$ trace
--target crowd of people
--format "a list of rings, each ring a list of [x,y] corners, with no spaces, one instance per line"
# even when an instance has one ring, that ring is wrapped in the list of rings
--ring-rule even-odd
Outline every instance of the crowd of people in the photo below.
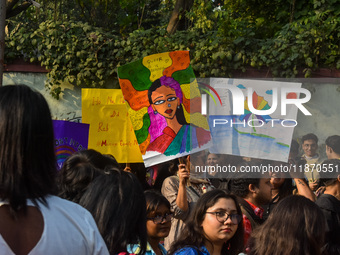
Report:
[[[340,135],[329,136],[325,142],[327,159],[322,159],[317,152],[318,137],[312,133],[302,136],[301,143],[303,154],[299,155],[299,143],[292,141],[289,164],[303,165],[306,171],[305,176],[296,176],[278,172],[265,174],[259,178],[252,178],[240,172],[233,178],[224,178],[210,171],[203,177],[195,173],[195,164],[212,166],[228,162],[240,167],[266,163],[274,165],[287,163],[237,157],[201,152],[157,166],[157,179],[150,185],[145,178],[146,169],[137,170],[134,164],[124,167],[118,163],[112,155],[105,155],[91,149],[77,152],[66,159],[60,171],[56,170],[53,130],[50,111],[42,95],[23,85],[0,87],[0,254],[114,254],[181,255],[294,254],[326,255],[340,254],[340,173],[329,175],[329,171],[340,171]],[[318,164],[327,171],[319,171],[311,166]]]

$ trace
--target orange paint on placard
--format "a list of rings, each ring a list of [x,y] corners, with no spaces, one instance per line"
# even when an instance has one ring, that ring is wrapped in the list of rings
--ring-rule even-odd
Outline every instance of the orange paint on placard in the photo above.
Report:
[[[148,90],[140,91],[135,90],[130,81],[131,80],[125,79],[120,79],[120,83],[123,94],[125,95],[126,101],[131,103],[130,106],[133,110],[137,111],[143,108],[144,107],[148,107],[150,103],[149,104],[148,97]]]
[[[176,51],[174,52],[170,52],[169,54],[172,60],[172,65],[169,67],[165,69],[164,68],[163,74],[167,76],[168,77],[172,77],[172,74],[176,71],[183,70],[189,67],[190,63],[189,52],[187,51]]]
[[[139,145],[140,150],[142,155],[145,155],[146,151],[147,148],[150,143],[150,142],[151,137],[149,133],[148,136],[146,140]]]

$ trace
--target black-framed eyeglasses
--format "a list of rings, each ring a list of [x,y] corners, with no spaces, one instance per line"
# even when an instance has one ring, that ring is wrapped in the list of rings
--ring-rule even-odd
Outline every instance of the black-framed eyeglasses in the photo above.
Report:
[[[211,214],[215,214],[217,220],[221,223],[223,223],[229,219],[227,218],[230,218],[233,224],[239,224],[242,219],[242,215],[236,214],[230,214],[226,212],[220,211],[222,212],[205,212]]]
[[[171,221],[173,215],[172,213],[168,213],[163,215],[161,216],[162,215],[158,215],[154,217],[147,218],[147,220],[151,220],[156,224],[160,224],[165,220],[166,222]]]

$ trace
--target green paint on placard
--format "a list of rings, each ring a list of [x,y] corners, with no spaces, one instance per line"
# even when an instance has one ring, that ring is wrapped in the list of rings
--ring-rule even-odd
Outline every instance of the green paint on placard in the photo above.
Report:
[[[189,84],[195,77],[195,75],[190,65],[189,66],[189,67],[183,70],[177,71],[172,74],[172,78],[173,78],[177,81],[178,81],[180,85],[185,84]]]
[[[275,142],[278,144],[282,146],[290,148],[288,147],[291,147],[287,144],[286,144],[279,142]]]
[[[142,64],[143,59],[141,59],[136,61],[120,67],[118,67],[118,75],[120,79],[127,79],[131,81],[132,85],[137,91],[141,91],[149,89],[152,83],[150,80],[150,77],[151,73],[149,69]]]
[[[139,145],[140,144],[143,143],[147,138],[149,133],[148,129],[150,125],[150,118],[148,114],[146,113],[143,117],[143,125],[141,129],[137,130],[135,130],[135,134]]]

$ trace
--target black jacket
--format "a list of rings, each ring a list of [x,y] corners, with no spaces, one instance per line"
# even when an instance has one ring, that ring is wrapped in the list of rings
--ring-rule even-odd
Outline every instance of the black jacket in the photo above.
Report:
[[[338,255],[340,254],[340,201],[332,195],[327,194],[323,194],[317,199],[316,204],[320,207],[324,214],[326,219],[326,228],[325,245],[323,249],[327,251],[329,255],[337,254]]]

